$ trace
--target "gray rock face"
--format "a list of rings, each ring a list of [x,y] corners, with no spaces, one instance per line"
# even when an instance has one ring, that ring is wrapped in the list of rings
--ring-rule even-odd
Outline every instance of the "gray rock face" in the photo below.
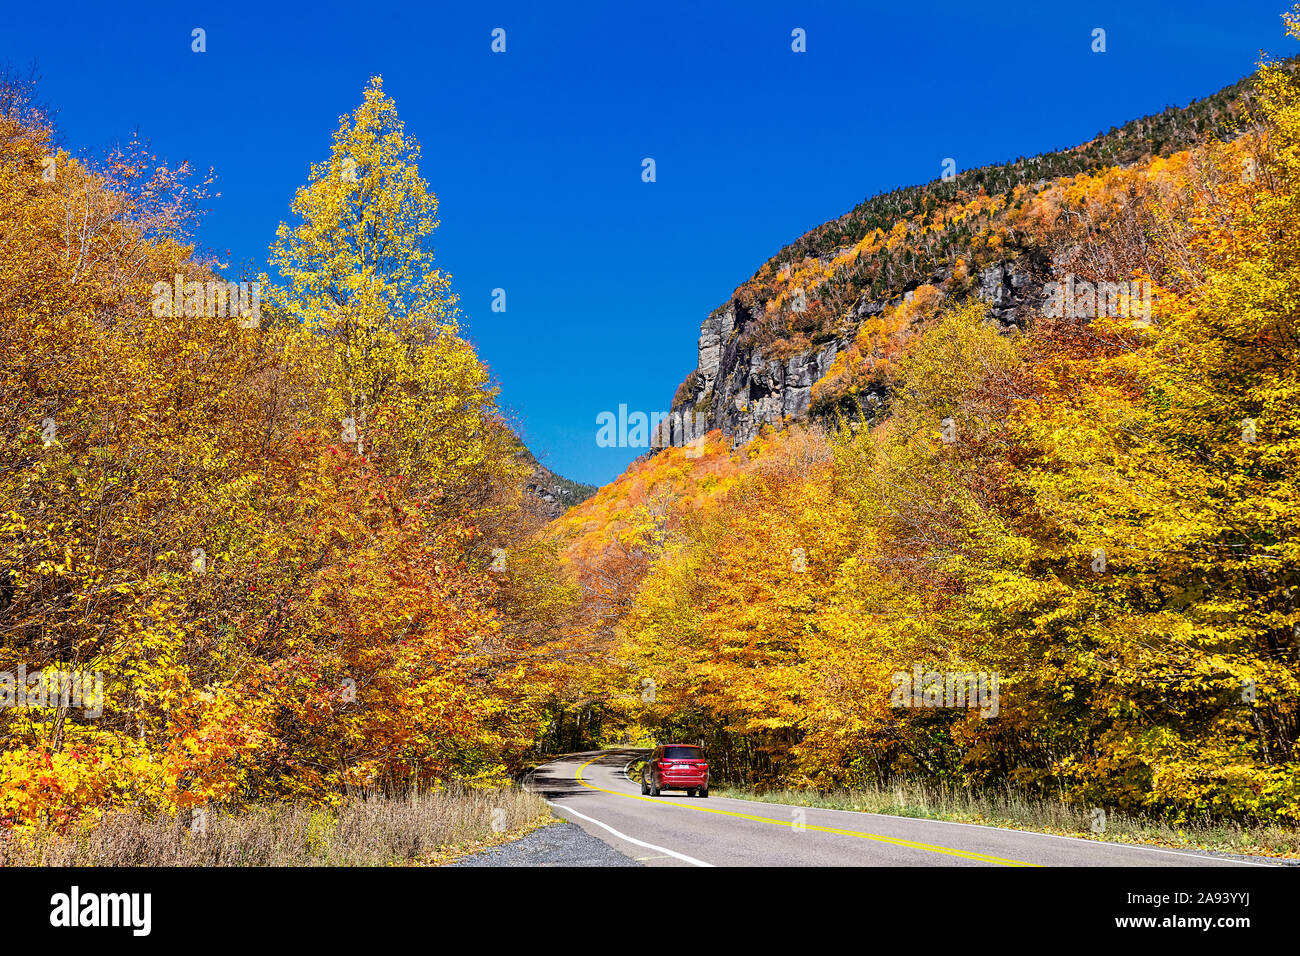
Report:
[[[535,507],[549,518],[555,518],[562,514],[569,508],[585,500],[596,492],[594,487],[569,480],[555,474],[543,466],[529,455],[534,471],[532,477],[525,485],[525,493],[532,498]]]
[[[702,325],[698,348],[699,352],[698,371],[704,380],[712,382],[717,373],[721,360],[723,345],[734,329],[735,321],[735,308],[730,308],[720,315],[710,316]]]
[[[872,300],[865,293],[845,315],[854,330],[838,339],[784,359],[766,358],[758,346],[742,343],[744,330],[754,317],[735,298],[703,321],[698,342],[698,361],[690,393],[674,406],[656,434],[654,445],[684,445],[714,429],[720,429],[738,445],[755,437],[764,425],[780,426],[784,422],[808,418],[812,386],[825,375],[837,354],[849,344],[857,326],[867,318],[882,314],[886,307],[913,295],[910,291],[889,300]],[[1007,260],[980,271],[976,294],[989,305],[990,314],[1006,328],[1024,325],[1041,306],[1044,294],[1035,264],[1022,260]],[[887,397],[879,393],[864,393],[858,397],[865,408],[877,405]],[[939,271],[931,280],[943,290],[951,272]]]
[[[741,344],[741,335],[750,318],[741,305],[733,301],[707,318],[701,326],[694,390],[682,402],[675,404],[658,437],[663,444],[682,445],[719,427],[738,444],[753,438],[764,424],[778,425],[786,420],[805,418],[809,408],[812,385],[825,374],[843,343],[834,341],[813,350],[782,359],[765,359],[761,348]]]
[[[883,313],[886,305],[885,301],[874,300],[870,300],[865,293],[855,306],[852,314],[854,319],[860,321],[865,318],[877,316]]]
[[[1023,325],[1030,311],[1038,307],[1042,299],[1041,284],[1035,281],[1026,264],[1014,261],[1004,261],[980,271],[978,293],[981,299],[989,304],[992,316],[1005,324]]]

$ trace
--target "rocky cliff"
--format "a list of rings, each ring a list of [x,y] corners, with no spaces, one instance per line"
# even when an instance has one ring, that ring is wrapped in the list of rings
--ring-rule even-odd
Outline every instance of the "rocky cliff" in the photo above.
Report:
[[[888,398],[888,359],[909,333],[907,325],[926,321],[928,311],[904,308],[917,293],[928,302],[975,295],[988,304],[990,316],[1008,329],[1025,324],[1042,306],[1045,284],[1070,274],[1107,276],[1106,268],[1126,278],[1132,263],[1098,263],[1088,258],[1089,212],[1072,209],[1068,190],[1073,177],[1136,165],[1236,131],[1251,94],[1245,80],[1204,99],[1123,125],[1080,146],[974,170],[867,199],[845,215],[818,226],[779,252],[701,323],[695,367],[680,385],[654,445],[684,445],[716,428],[742,444],[766,426],[864,411],[871,417]]]
[[[786,356],[765,357],[763,347],[744,334],[755,317],[736,296],[702,322],[696,368],[679,389],[660,439],[663,444],[681,446],[717,428],[739,445],[750,440],[766,425],[779,426],[788,421],[827,416],[832,407],[843,410],[845,403],[813,409],[813,386],[827,376],[837,356],[848,348],[861,322],[909,300],[915,288],[903,290],[892,300],[873,299],[863,294],[849,313],[849,333],[807,350]],[[1034,264],[1028,254],[1022,259],[1000,261],[981,270],[974,293],[988,304],[990,315],[1007,328],[1022,326],[1043,301],[1043,285],[1054,273]],[[868,409],[884,400],[884,388],[867,390],[856,398],[855,404]],[[953,276],[951,268],[932,275],[933,284],[945,293]]]

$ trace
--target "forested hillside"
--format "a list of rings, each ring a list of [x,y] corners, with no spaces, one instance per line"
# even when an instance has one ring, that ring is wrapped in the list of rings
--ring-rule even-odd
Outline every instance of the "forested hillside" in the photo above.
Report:
[[[591,631],[609,653],[588,679],[631,735],[704,742],[725,777],[752,785],[837,787],[907,776],[965,786],[1013,785],[1079,802],[1169,815],[1300,821],[1300,653],[1297,368],[1300,322],[1300,89],[1291,62],[1278,63],[1191,108],[1128,124],[1083,146],[872,199],[780,252],[704,326],[700,366],[679,390],[675,409],[707,415],[708,440],[677,432],[674,447],[629,472],[555,525],[586,594],[601,596]],[[952,676],[982,682],[966,697],[953,700]]]

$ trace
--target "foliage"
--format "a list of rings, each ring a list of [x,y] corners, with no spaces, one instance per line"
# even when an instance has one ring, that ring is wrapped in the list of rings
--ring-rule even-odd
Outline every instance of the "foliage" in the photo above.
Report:
[[[1243,135],[1122,167],[1085,164],[1065,177],[966,208],[1082,280],[1153,282],[1153,313],[1041,315],[1021,329],[1001,328],[961,282],[926,286],[866,317],[813,394],[827,408],[845,393],[874,396],[873,416],[844,419],[827,433],[796,428],[753,443],[724,489],[694,503],[677,524],[621,584],[625,595],[610,626],[624,684],[652,681],[656,696],[613,703],[623,722],[659,737],[705,742],[723,778],[768,786],[875,786],[906,775],[956,787],[1001,786],[1180,821],[1211,818],[1300,822],[1300,610],[1297,606],[1297,346],[1300,342],[1300,84],[1286,62],[1264,64],[1235,113],[1252,125]],[[955,208],[929,206],[905,226],[877,227],[834,256],[763,273],[771,287],[746,307],[782,316],[791,289],[814,289],[853,262],[875,269],[916,236],[953,227]],[[917,708],[891,694],[899,677],[919,673],[997,676],[995,699]],[[595,497],[611,522],[623,483]],[[589,567],[600,565],[580,543],[569,554]],[[1004,250],[965,247],[972,263]]]
[[[0,119],[0,300],[9,319],[0,330],[0,507],[0,673],[100,675],[103,708],[57,695],[0,707],[0,822],[59,827],[115,809],[183,810],[285,797],[326,804],[355,788],[395,790],[451,780],[500,780],[536,736],[545,681],[528,662],[573,596],[523,494],[529,469],[497,411],[487,371],[458,333],[449,279],[431,265],[436,200],[418,173],[418,154],[376,78],[293,204],[299,223],[281,227],[271,260],[279,275],[259,322],[212,311],[210,299],[159,308],[155,283],[222,281],[192,257],[186,233],[197,197],[185,174],[142,162],[138,143],[98,171],[61,152],[49,177],[49,130],[11,117]]]

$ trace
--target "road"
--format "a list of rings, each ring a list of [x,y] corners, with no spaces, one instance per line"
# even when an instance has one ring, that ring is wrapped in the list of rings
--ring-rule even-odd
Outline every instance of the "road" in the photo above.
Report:
[[[835,810],[799,807],[717,797],[642,796],[639,783],[626,777],[625,766],[647,752],[631,749],[570,755],[540,767],[530,778],[528,787],[546,797],[555,813],[646,866],[1166,866],[1271,866],[1270,861],[1245,861],[1193,852],[1133,846],[976,825]]]

